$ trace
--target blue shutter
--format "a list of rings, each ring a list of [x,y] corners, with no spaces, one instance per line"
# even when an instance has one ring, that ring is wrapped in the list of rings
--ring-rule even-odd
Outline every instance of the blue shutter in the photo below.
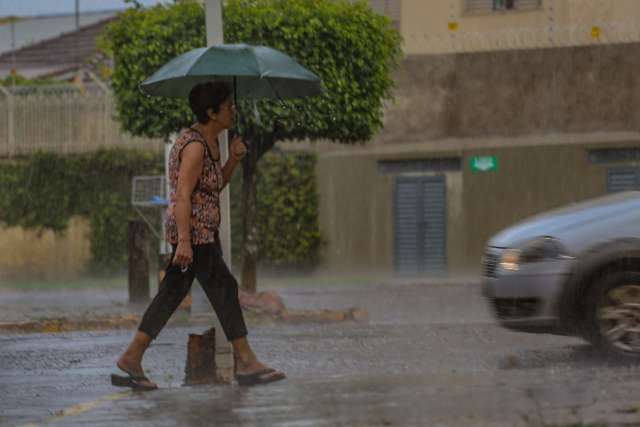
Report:
[[[607,185],[609,193],[613,193],[623,191],[636,190],[640,190],[639,180],[640,176],[638,169],[624,168],[614,168],[608,170],[608,180]]]
[[[438,273],[446,271],[446,188],[444,176],[430,177],[401,177],[396,177],[394,200],[394,261],[396,272],[401,275],[415,276],[430,273]]]
[[[423,221],[424,233],[424,271],[430,273],[440,273],[445,270],[446,260],[446,189],[444,176],[424,178],[423,187],[424,211]]]
[[[395,268],[398,273],[402,275],[417,275],[419,271],[420,260],[421,256],[421,242],[419,230],[419,219],[422,208],[421,191],[419,178],[398,177],[396,181],[394,218],[395,232]]]

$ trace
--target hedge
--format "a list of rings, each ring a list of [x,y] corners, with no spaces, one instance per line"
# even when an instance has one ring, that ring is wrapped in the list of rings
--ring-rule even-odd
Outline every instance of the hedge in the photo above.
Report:
[[[90,227],[89,238],[92,257],[86,271],[100,274],[124,271],[127,261],[127,223],[129,219],[139,218],[130,203],[132,177],[139,175],[158,175],[164,172],[162,154],[136,150],[110,149],[87,154],[63,155],[42,152],[27,158],[0,163],[0,224],[36,230],[50,230],[63,235],[72,216],[81,216],[88,219]],[[317,197],[315,189],[314,156],[306,154],[289,155],[276,153],[266,156],[260,172],[259,213],[259,250],[261,263],[265,266],[282,267],[312,267],[317,261],[320,242],[317,214]],[[237,169],[232,184],[232,239],[235,255],[239,254],[242,236],[240,204],[241,171]]]

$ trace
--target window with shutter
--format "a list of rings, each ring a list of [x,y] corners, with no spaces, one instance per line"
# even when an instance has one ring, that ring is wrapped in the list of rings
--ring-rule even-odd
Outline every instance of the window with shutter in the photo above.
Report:
[[[468,13],[488,13],[496,11],[503,11],[518,10],[522,11],[527,10],[534,10],[542,8],[542,0],[465,0],[464,4],[465,12]]]

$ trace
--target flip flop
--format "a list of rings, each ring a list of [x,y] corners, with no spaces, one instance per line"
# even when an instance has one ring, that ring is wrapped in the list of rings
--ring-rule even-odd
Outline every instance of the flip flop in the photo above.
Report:
[[[286,378],[286,375],[283,373],[270,368],[268,368],[253,373],[247,374],[236,374],[235,376],[236,380],[240,386],[251,386],[265,384],[282,380]]]
[[[154,384],[145,376],[123,376],[115,374],[111,374],[111,385],[118,387],[127,387],[131,388],[135,390],[154,390],[158,389],[158,386]],[[151,384],[144,384],[149,383]]]
[[[153,390],[158,389],[158,386],[149,380],[147,376],[141,375],[136,375],[121,366],[117,363],[117,367],[121,370],[127,374],[127,376],[123,376],[115,374],[111,374],[111,381],[112,385],[119,387],[129,387],[136,390]],[[142,384],[145,382],[150,384]]]

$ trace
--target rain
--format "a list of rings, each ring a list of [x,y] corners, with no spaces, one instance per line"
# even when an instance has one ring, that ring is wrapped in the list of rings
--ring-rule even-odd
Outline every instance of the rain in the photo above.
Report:
[[[546,426],[640,426],[640,405],[635,397],[640,381],[640,137],[636,104],[640,5],[635,0],[361,0],[56,1],[0,1],[0,425],[15,426]]]

